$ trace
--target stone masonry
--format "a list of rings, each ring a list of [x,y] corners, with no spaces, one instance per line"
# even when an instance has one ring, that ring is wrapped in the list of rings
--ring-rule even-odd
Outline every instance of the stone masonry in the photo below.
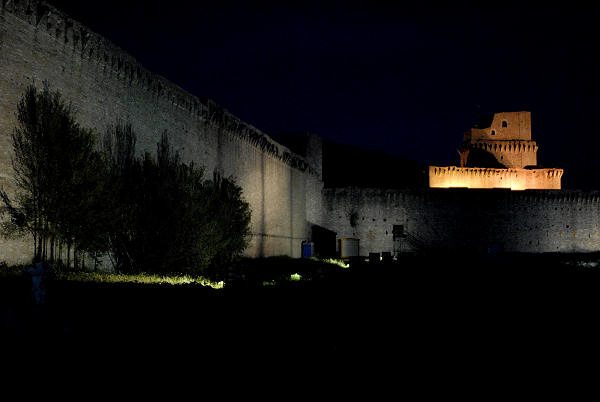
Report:
[[[396,253],[424,250],[466,250],[483,252],[499,249],[511,252],[591,252],[600,250],[600,196],[597,192],[559,191],[562,169],[538,169],[536,157],[537,145],[531,138],[531,118],[529,112],[499,113],[488,123],[474,128],[464,135],[460,167],[430,167],[430,187],[501,187],[506,189],[484,190],[430,188],[403,190],[344,188],[322,188],[322,141],[317,135],[305,135],[302,150],[295,153],[256,128],[240,120],[212,101],[194,96],[141,66],[132,56],[47,3],[36,0],[0,0],[0,185],[13,193],[10,135],[16,124],[16,106],[29,84],[40,86],[45,80],[75,107],[79,123],[100,133],[119,119],[130,122],[138,135],[138,152],[154,151],[161,134],[165,129],[185,160],[235,178],[252,210],[252,242],[246,254],[254,257],[276,255],[300,256],[302,241],[311,241],[314,227],[334,232],[338,238],[360,238],[360,254],[389,251]],[[32,254],[29,242],[0,238],[0,261],[19,263],[30,261]],[[469,166],[473,155],[492,157],[490,166]],[[509,189],[526,189],[516,193]]]
[[[254,127],[240,120],[210,100],[195,97],[163,78],[148,71],[131,56],[121,49],[45,2],[30,0],[0,0],[0,186],[13,190],[11,160],[10,134],[16,125],[16,106],[28,85],[49,82],[52,90],[59,90],[67,101],[72,102],[80,124],[102,133],[119,119],[130,122],[138,135],[138,152],[155,151],[157,141],[165,130],[185,161],[204,166],[208,174],[217,169],[225,176],[232,176],[243,189],[252,211],[251,229],[253,236],[247,255],[252,256],[284,255],[299,256],[302,242],[310,231],[307,218],[318,224],[319,213],[306,209],[318,207],[322,187],[320,166],[312,166],[305,160]],[[12,262],[23,262],[31,258],[31,247],[27,242],[2,239],[0,245],[0,258]],[[319,148],[318,138],[313,147]]]

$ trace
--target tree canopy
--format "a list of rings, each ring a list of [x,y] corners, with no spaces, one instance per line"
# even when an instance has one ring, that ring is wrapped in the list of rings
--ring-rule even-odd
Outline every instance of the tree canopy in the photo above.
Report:
[[[231,178],[222,178],[215,174],[213,180],[204,180],[204,169],[191,164],[182,163],[179,153],[173,150],[169,142],[167,132],[163,133],[157,145],[156,158],[147,152],[140,158],[135,157],[136,136],[130,124],[119,123],[109,130],[104,139],[104,152],[110,174],[110,181],[113,194],[111,198],[116,204],[111,208],[114,213],[109,239],[115,264],[121,271],[146,272],[174,271],[192,273],[215,274],[214,267],[224,265],[244,250],[248,243],[250,212],[248,203],[243,200],[241,190]]]
[[[18,105],[17,119],[18,123],[11,136],[14,154],[12,161],[16,191],[12,200],[3,189],[0,194],[9,211],[13,231],[30,234],[33,238],[35,258],[41,260],[54,259],[56,250],[64,245],[69,251],[72,246],[94,253],[103,250],[102,241],[94,235],[102,231],[95,230],[99,211],[98,196],[101,190],[104,167],[100,153],[94,150],[95,141],[93,132],[79,126],[75,119],[75,114],[71,106],[64,101],[58,91],[51,92],[48,84],[44,83],[43,89],[39,90],[33,85],[29,86]]]

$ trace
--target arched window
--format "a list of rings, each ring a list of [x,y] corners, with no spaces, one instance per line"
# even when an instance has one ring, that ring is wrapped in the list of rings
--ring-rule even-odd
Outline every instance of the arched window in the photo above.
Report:
[[[492,130],[491,133],[491,135],[495,135],[496,134],[495,130]]]
[[[507,125],[507,121],[502,121],[502,127],[505,128],[506,128],[508,124]]]

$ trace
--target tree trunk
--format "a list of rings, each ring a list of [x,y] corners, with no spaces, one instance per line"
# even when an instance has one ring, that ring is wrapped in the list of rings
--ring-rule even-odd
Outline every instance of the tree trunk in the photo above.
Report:
[[[75,243],[73,246],[73,265],[74,269],[78,269],[78,253]]]
[[[43,241],[43,237],[41,236],[39,236],[38,241],[38,249],[36,255],[37,259],[41,260],[42,259]]]
[[[71,247],[70,243],[67,243],[67,260],[66,267],[69,268],[70,268],[70,251]]]
[[[56,236],[52,235],[50,241],[50,262],[54,263],[55,253],[55,237]]]

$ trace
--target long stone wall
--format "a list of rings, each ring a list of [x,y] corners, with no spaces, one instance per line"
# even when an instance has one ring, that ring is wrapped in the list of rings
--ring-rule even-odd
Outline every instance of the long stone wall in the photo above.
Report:
[[[427,189],[413,190],[323,189],[320,138],[308,135],[300,156],[255,128],[243,122],[210,100],[196,97],[145,69],[124,51],[44,2],[33,0],[0,0],[0,185],[13,192],[10,135],[16,124],[16,105],[30,83],[40,86],[46,80],[74,105],[80,123],[101,133],[118,119],[131,122],[138,134],[138,152],[154,151],[161,134],[166,130],[184,159],[206,167],[208,174],[214,170],[235,178],[252,208],[252,242],[246,254],[250,256],[287,255],[299,257],[301,241],[310,239],[312,226],[316,225],[337,232],[337,238],[352,237],[360,238],[360,253],[442,249],[485,251],[490,248],[500,248],[509,252],[590,252],[600,250],[600,193],[550,190],[531,190],[516,192],[505,190]],[[0,239],[0,259],[13,263],[28,261],[31,256],[31,246],[25,242]],[[475,180],[488,180],[492,171],[466,172]],[[540,174],[553,174],[546,179],[560,183],[561,169],[551,169]],[[446,178],[457,173],[433,170],[433,177]]]
[[[324,190],[324,204],[328,227],[336,228],[338,238],[360,238],[360,255],[366,255],[370,252],[390,252],[428,250],[465,250],[484,253],[489,249],[499,249],[509,252],[596,252],[600,250],[600,192],[559,191],[555,190],[532,190],[517,192],[506,190],[428,189],[418,190],[385,190],[350,188]],[[394,225],[401,226],[405,234],[394,239]]]
[[[40,86],[47,80],[53,90],[58,89],[77,111],[77,119],[83,126],[92,128],[101,133],[118,119],[131,122],[138,135],[138,152],[155,151],[157,141],[165,129],[184,159],[206,167],[208,174],[217,169],[226,176],[233,176],[244,191],[244,196],[251,205],[253,239],[247,252],[249,256],[287,255],[299,256],[302,242],[308,234],[307,214],[313,221],[318,212],[307,210],[307,194],[321,194],[320,166],[312,166],[304,159],[253,127],[243,122],[210,100],[195,97],[165,79],[146,70],[131,56],[113,44],[48,4],[33,0],[0,0],[0,185],[13,192],[10,135],[16,124],[16,106],[29,84]],[[15,262],[27,261],[31,256],[31,247],[25,243],[2,239],[0,245],[0,259]],[[318,207],[312,200],[308,208]]]

